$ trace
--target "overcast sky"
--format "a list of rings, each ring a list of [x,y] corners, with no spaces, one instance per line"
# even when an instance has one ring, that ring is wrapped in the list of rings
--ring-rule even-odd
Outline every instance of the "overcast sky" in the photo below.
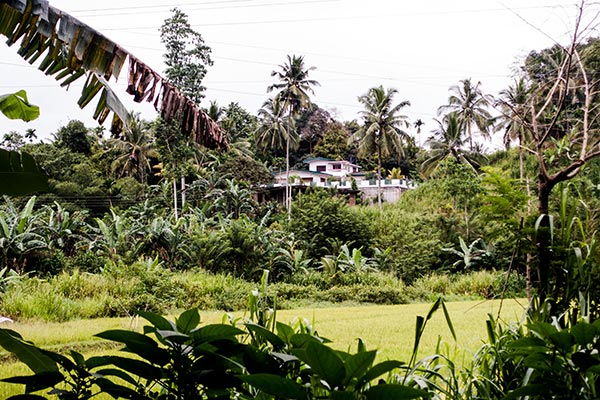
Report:
[[[511,72],[516,62],[533,49],[538,50],[552,45],[553,41],[568,42],[576,9],[575,1],[551,0],[424,0],[418,1],[372,0],[181,0],[170,2],[163,0],[105,0],[101,2],[74,0],[51,0],[49,4],[71,14],[101,32],[158,71],[164,71],[159,28],[175,5],[187,13],[192,26],[203,35],[206,44],[212,48],[213,66],[209,68],[205,83],[208,89],[204,106],[214,99],[222,106],[235,101],[254,114],[267,98],[266,87],[274,82],[269,73],[283,63],[287,54],[303,55],[307,66],[316,66],[310,77],[320,82],[311,100],[342,120],[355,119],[360,108],[357,97],[373,86],[395,87],[399,92],[396,100],[408,100],[412,105],[404,110],[412,122],[421,118],[426,124],[423,128],[425,134],[435,127],[436,109],[447,102],[449,87],[466,78],[481,82],[484,92],[496,94],[511,82]],[[16,46],[10,48],[0,43],[0,94],[26,89],[31,101],[41,107],[40,119],[27,124],[0,119],[0,134],[13,130],[23,132],[28,128],[36,128],[39,137],[47,137],[71,119],[80,119],[90,126],[97,126],[91,117],[95,103],[80,111],[76,104],[80,88],[72,87],[68,92],[58,86],[55,81],[29,65],[16,54]],[[125,101],[126,72],[112,85]],[[156,117],[150,107],[126,103],[149,119]]]

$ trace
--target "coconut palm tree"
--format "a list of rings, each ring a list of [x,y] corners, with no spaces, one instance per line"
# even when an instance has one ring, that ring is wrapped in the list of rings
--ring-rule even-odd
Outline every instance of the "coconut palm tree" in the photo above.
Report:
[[[267,88],[268,93],[277,89],[275,100],[281,103],[281,112],[287,111],[288,122],[286,128],[286,206],[288,213],[288,220],[291,216],[291,188],[289,185],[289,155],[291,139],[292,118],[298,114],[301,109],[309,104],[309,93],[314,93],[313,87],[320,85],[317,81],[309,79],[308,75],[310,71],[315,69],[315,67],[306,68],[304,64],[304,56],[291,56],[287,55],[287,64],[282,64],[279,71],[272,71],[271,76],[276,77],[280,82],[272,85]]]
[[[377,168],[378,182],[378,205],[381,210],[381,166],[383,158],[393,154],[399,156],[403,154],[403,139],[408,139],[408,135],[400,126],[408,127],[407,116],[398,114],[401,109],[410,105],[410,101],[403,101],[395,105],[393,103],[393,97],[398,91],[392,88],[385,90],[382,86],[372,88],[358,99],[366,109],[360,112],[364,123],[349,140],[358,142],[359,156],[364,156],[376,153],[378,164]]]
[[[433,135],[426,142],[430,148],[429,157],[421,165],[421,173],[426,177],[431,175],[442,161],[449,157],[454,157],[457,161],[468,165],[475,169],[479,167],[486,157],[480,153],[474,152],[470,152],[464,149],[463,128],[464,121],[457,112],[451,112],[445,116],[441,120],[436,120],[439,126],[436,130],[432,131]]]
[[[294,128],[294,121],[289,121],[293,124],[288,130],[288,121],[284,120],[282,108],[283,104],[275,99],[271,98],[263,103],[262,108],[257,112],[260,119],[260,123],[255,133],[255,140],[257,149],[264,151],[268,149],[275,151],[285,151],[289,140],[290,149],[296,149],[299,144],[299,136]]]
[[[114,171],[120,171],[120,176],[129,175],[137,178],[142,184],[146,183],[146,177],[145,172],[151,169],[150,158],[158,156],[155,146],[154,139],[150,133],[150,124],[140,118],[140,114],[131,112],[129,116],[129,122],[122,133],[118,138],[109,139],[108,143],[112,149],[116,151],[120,155],[113,161],[111,166]]]
[[[469,149],[473,152],[473,134],[472,129],[474,124],[484,137],[490,138],[490,128],[493,122],[492,116],[487,109],[490,105],[489,97],[484,95],[480,89],[481,82],[474,85],[470,78],[459,81],[459,85],[452,86],[449,90],[453,93],[448,100],[448,104],[438,108],[438,115],[447,112],[456,112],[459,117],[463,122],[463,126],[464,132],[469,140]]]
[[[518,144],[519,152],[519,163],[520,179],[522,182],[524,173],[523,168],[523,150],[524,142],[528,133],[527,126],[527,122],[529,119],[529,102],[532,92],[532,88],[523,77],[514,81],[514,85],[510,86],[500,92],[500,99],[497,104],[501,113],[497,126],[498,129],[504,129],[505,134],[503,140],[507,148],[510,146],[511,141],[516,140]]]

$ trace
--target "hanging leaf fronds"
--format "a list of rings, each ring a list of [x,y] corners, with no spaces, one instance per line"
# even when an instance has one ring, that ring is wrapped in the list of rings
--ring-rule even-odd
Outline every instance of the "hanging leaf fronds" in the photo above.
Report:
[[[100,93],[100,97],[94,113],[94,118],[100,123],[104,122],[111,112],[114,113],[111,131],[122,128],[128,117],[124,107],[108,83],[111,78],[117,79],[128,57],[129,67],[127,93],[133,96],[135,102],[150,101],[166,122],[177,120],[184,135],[193,135],[198,143],[210,148],[227,148],[228,144],[220,128],[205,112],[152,69],[108,38],[71,15],[49,5],[47,0],[0,0],[0,33],[7,37],[9,46],[19,42],[18,54],[31,64],[39,61],[38,68],[46,74],[53,76],[65,88],[85,75],[86,79],[78,104],[83,109]]]

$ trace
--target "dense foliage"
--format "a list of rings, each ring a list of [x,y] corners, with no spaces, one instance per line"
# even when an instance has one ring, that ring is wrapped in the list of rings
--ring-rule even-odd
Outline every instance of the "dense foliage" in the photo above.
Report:
[[[136,313],[151,322],[144,332],[116,331],[100,333],[100,337],[121,343],[140,360],[113,356],[87,359],[75,352],[68,357],[34,347],[14,332],[0,329],[0,344],[29,364],[36,376],[9,378],[11,382],[25,384],[27,393],[50,387],[59,398],[90,398],[96,390],[128,398],[369,398],[598,398],[600,288],[600,255],[597,240],[600,177],[597,73],[599,41],[581,32],[581,14],[571,44],[529,53],[513,85],[501,92],[497,100],[482,91],[481,83],[466,79],[451,87],[448,102],[440,107],[438,125],[422,149],[402,128],[409,127],[407,117],[397,114],[411,102],[392,103],[396,88],[372,87],[361,97],[363,121],[337,121],[309,99],[315,85],[301,56],[292,56],[271,74],[278,80],[267,89],[277,92],[254,117],[235,102],[223,109],[213,102],[208,112],[230,141],[229,151],[216,152],[198,145],[171,123],[142,121],[132,113],[122,134],[109,138],[75,120],[58,129],[51,143],[26,144],[36,133],[6,132],[1,143],[11,160],[17,149],[29,152],[48,175],[50,190],[33,197],[5,197],[0,207],[0,295],[2,312],[12,317],[54,320]],[[527,294],[532,303],[524,325],[508,326],[489,317],[488,340],[465,367],[441,352],[417,362],[418,341],[427,321],[444,303],[438,299],[427,317],[417,319],[414,354],[407,364],[391,361],[375,364],[375,355],[360,342],[357,353],[334,351],[307,327],[279,325],[256,292],[250,303],[255,321],[200,327],[197,308],[243,309],[245,293],[258,281],[266,291],[265,274],[270,274],[282,305],[350,301],[388,304],[431,299],[436,295],[489,297]],[[336,157],[360,164],[368,177],[378,179],[377,206],[350,206],[340,193],[284,183],[283,202],[268,202],[271,172],[303,167],[303,161],[314,156]],[[177,9],[162,29],[170,78],[199,101],[210,50]],[[381,178],[409,176],[419,183],[393,204],[382,204]],[[508,149],[485,155],[478,138],[486,139],[495,131],[502,132]],[[151,312],[166,312],[178,308],[190,308],[173,323]],[[187,39],[194,47],[184,50]]]

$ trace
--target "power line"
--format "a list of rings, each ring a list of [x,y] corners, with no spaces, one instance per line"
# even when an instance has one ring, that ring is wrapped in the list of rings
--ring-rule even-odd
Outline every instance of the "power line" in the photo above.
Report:
[[[87,15],[85,11],[79,11],[78,16],[87,18],[94,17],[102,17],[120,15],[160,14],[166,13],[163,8],[170,8],[178,6],[176,5],[162,5],[160,6],[125,7],[117,8],[108,8],[104,10],[129,10],[132,12],[124,12],[122,11],[113,13],[91,14]],[[195,7],[190,8],[186,6],[185,11],[195,11],[216,10],[238,8],[253,8],[262,7],[285,6],[290,6],[300,4],[304,4],[317,3],[321,4],[342,1],[340,0],[312,0],[308,1],[277,2],[258,4],[254,4],[231,6],[225,6],[203,7],[199,8]],[[148,11],[144,11],[140,12],[139,10],[147,10],[147,8],[161,8],[160,10]],[[234,3],[250,1],[248,0],[239,0],[237,1],[231,1]],[[95,11],[105,11],[101,9],[92,10]],[[72,13],[77,13],[76,11],[72,11]]]
[[[364,15],[340,16],[333,16],[287,19],[275,19],[269,20],[247,21],[217,22],[200,24],[191,24],[192,27],[197,28],[215,26],[257,25],[268,24],[284,24],[304,22],[322,22],[348,20],[384,18],[407,18],[420,16],[453,15],[498,12],[508,12],[507,8],[500,8],[475,9],[467,10],[454,10],[432,11],[417,12],[400,14],[386,14]],[[102,29],[106,31],[125,31],[138,30],[159,29],[155,26],[144,26],[140,27],[112,28]],[[514,10],[530,10],[551,9],[563,7],[563,5],[545,5],[541,6],[515,7]]]

